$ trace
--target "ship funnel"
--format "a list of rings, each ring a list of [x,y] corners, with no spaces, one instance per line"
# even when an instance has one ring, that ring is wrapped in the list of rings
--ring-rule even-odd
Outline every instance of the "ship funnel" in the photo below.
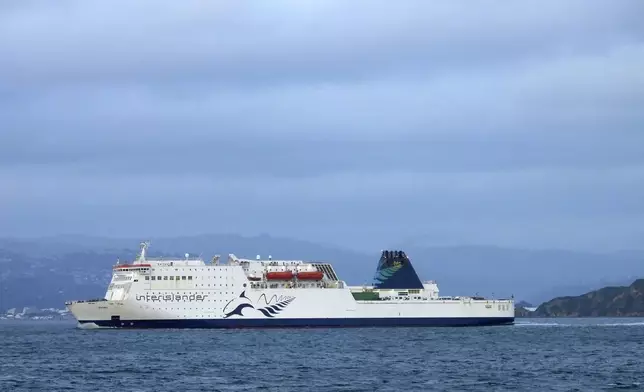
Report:
[[[376,273],[374,277],[374,287],[380,289],[423,289],[423,285],[405,252],[398,250],[383,250],[379,261]]]

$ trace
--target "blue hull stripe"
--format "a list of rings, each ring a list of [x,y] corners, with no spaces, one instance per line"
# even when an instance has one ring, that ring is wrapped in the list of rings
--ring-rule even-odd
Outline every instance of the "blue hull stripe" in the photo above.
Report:
[[[453,327],[476,326],[508,325],[514,323],[514,317],[493,317],[491,318],[334,318],[284,319],[279,318],[261,319],[247,319],[243,318],[227,319],[178,319],[156,320],[80,320],[79,323],[93,323],[101,327],[134,328],[270,328],[308,328],[319,327],[323,328],[338,327]]]

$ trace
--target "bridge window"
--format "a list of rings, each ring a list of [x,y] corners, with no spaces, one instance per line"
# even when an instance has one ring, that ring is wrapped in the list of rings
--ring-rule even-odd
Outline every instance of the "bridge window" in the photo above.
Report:
[[[186,276],[181,276],[182,281],[183,280],[186,280]]]
[[[188,276],[188,280],[192,280],[192,276]]]
[[[168,276],[164,276],[163,279],[164,280],[168,280]]]
[[[152,275],[151,280],[155,280],[156,278],[157,277],[153,276]]]
[[[170,280],[174,280],[174,276],[170,276],[170,278],[169,276]]]
[[[149,280],[151,278],[149,276],[145,276],[145,280]]]

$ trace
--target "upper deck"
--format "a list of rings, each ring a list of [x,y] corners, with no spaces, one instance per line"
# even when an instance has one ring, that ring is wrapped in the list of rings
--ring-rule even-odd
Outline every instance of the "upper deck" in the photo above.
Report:
[[[275,283],[281,281],[293,280],[335,282],[340,281],[332,265],[328,263],[317,263],[300,260],[274,260],[270,255],[268,259],[262,260],[258,254],[256,260],[241,258],[229,253],[227,263],[221,263],[219,255],[214,256],[208,264],[202,258],[191,258],[189,254],[185,254],[185,258],[147,258],[146,253],[149,243],[145,242],[140,244],[141,248],[139,255],[135,260],[129,263],[121,264],[119,260],[113,267],[114,277],[129,276],[133,273],[144,276],[153,275],[154,270],[170,267],[180,268],[191,267],[191,271],[197,274],[202,273],[207,269],[240,266],[248,280],[254,282],[270,282]]]

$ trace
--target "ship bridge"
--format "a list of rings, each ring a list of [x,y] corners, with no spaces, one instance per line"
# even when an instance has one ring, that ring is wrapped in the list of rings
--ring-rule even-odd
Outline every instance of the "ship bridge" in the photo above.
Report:
[[[119,259],[113,268],[114,272],[131,272],[135,271],[140,272],[149,272],[150,268],[158,267],[179,266],[183,267],[190,266],[204,266],[205,262],[199,257],[190,257],[190,254],[186,253],[184,258],[150,258],[146,257],[146,252],[150,242],[142,242],[140,245],[140,253],[134,261],[130,263],[121,264]]]
[[[206,265],[202,259],[198,257],[191,257],[187,252],[184,258],[150,258],[146,257],[147,250],[149,246],[149,242],[142,242],[140,245],[140,251],[135,260],[130,263],[121,263],[119,259],[113,267],[113,273],[111,281],[107,289],[104,300],[121,300],[125,298],[132,288],[133,284],[139,282],[140,279],[147,281],[155,280],[154,272],[155,268],[162,267],[197,267]],[[187,278],[182,275],[182,279]]]

